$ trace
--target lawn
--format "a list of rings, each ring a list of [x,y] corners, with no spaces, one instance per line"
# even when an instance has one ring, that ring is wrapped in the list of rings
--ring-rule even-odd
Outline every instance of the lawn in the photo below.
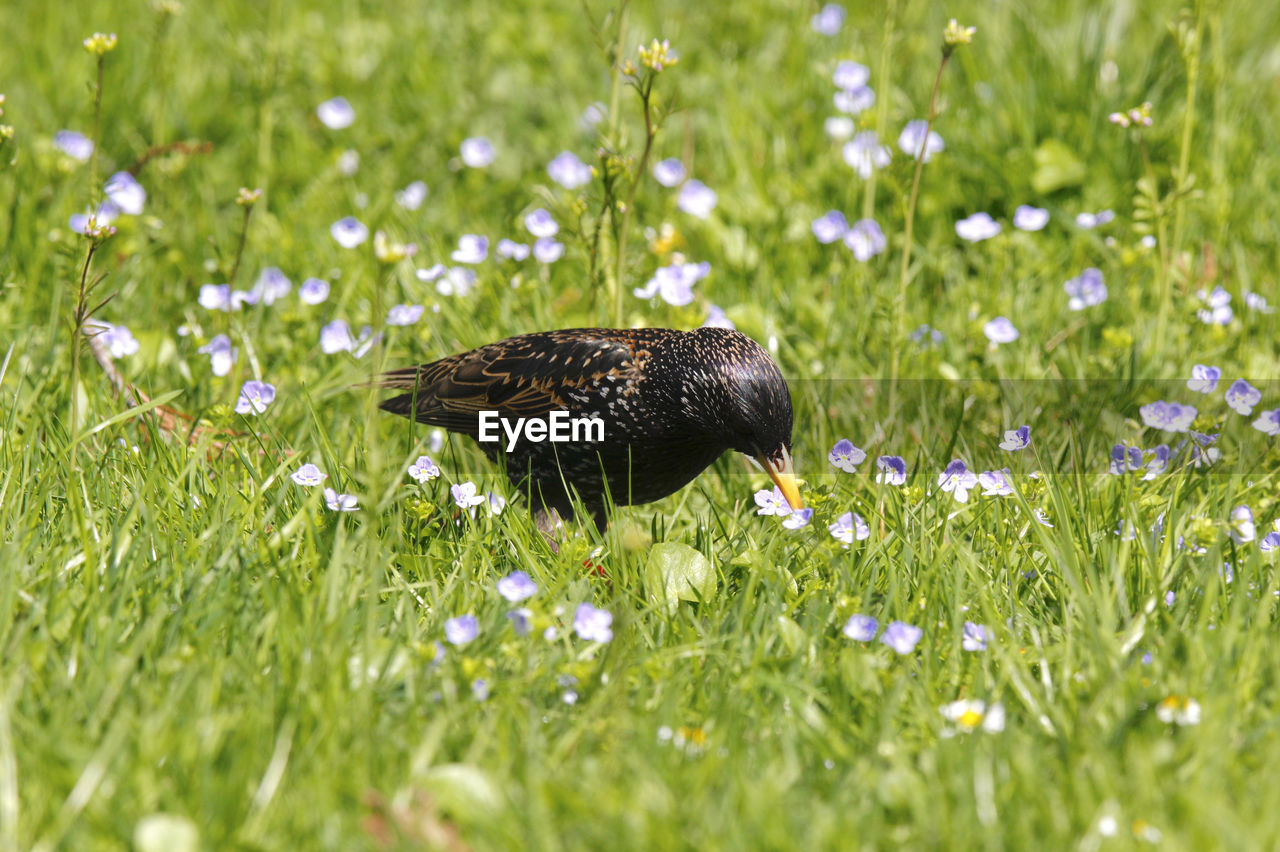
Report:
[[[1280,21],[1261,4],[805,3],[410,3],[71,2],[58,8],[15,2],[0,12],[0,283],[0,849],[39,850],[666,848],[1276,848],[1280,837],[1270,773],[1280,760],[1277,558],[1280,554],[1280,147]],[[371,377],[524,332],[585,326],[691,328],[729,323],[764,345],[786,376],[795,408],[794,459],[808,513],[778,508],[768,478],[731,452],[671,498],[617,510],[607,531],[572,522],[551,548],[518,493],[472,442],[380,412]]]

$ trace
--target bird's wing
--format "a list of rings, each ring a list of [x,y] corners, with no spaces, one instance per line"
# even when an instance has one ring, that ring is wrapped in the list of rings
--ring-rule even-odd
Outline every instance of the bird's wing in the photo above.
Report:
[[[382,402],[382,409],[454,431],[473,432],[476,428],[478,411],[496,410],[504,417],[544,416],[555,410],[580,411],[579,394],[610,383],[618,393],[627,393],[641,377],[651,347],[662,338],[651,329],[633,330],[577,329],[524,335],[510,338],[428,364],[383,374],[379,386],[408,389],[408,393]]]

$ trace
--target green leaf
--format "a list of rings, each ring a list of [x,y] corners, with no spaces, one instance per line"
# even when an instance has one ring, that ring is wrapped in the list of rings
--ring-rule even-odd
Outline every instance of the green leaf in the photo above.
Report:
[[[1086,175],[1086,167],[1069,146],[1055,138],[1042,143],[1034,153],[1035,170],[1032,176],[1032,188],[1038,193],[1045,194],[1064,188],[1082,184]]]
[[[681,600],[698,601],[706,600],[714,596],[717,585],[716,572],[707,558],[699,551],[685,544],[674,542],[655,543],[651,548],[645,568],[645,583],[651,599],[665,607],[668,613],[675,613]]]

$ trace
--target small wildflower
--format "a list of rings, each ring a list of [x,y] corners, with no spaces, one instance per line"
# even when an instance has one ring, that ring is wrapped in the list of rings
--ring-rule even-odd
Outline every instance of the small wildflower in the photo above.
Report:
[[[86,322],[85,327],[93,332],[93,336],[104,343],[113,359],[125,357],[135,354],[141,346],[128,328],[122,325],[116,325],[95,319],[91,319]]]
[[[1254,541],[1256,537],[1256,530],[1253,513],[1249,506],[1241,505],[1234,508],[1231,513],[1228,534],[1233,541],[1238,544],[1243,544]]]
[[[1008,451],[1019,451],[1028,447],[1030,442],[1030,427],[1027,425],[1023,425],[1014,430],[1006,430],[1004,433],[1004,439],[999,444],[1000,449]]]
[[[678,260],[666,266],[659,267],[644,287],[633,289],[635,297],[646,299],[657,296],[670,305],[679,307],[692,303],[693,297],[692,286],[709,274],[711,268],[709,263],[705,262],[694,264]]]
[[[327,127],[335,130],[347,128],[353,124],[356,116],[354,108],[345,97],[338,96],[323,102],[317,106],[316,111],[317,118]]]
[[[1230,293],[1220,286],[1216,286],[1211,293],[1201,288],[1196,294],[1205,306],[1197,311],[1197,317],[1202,323],[1210,325],[1229,325],[1235,316],[1230,304],[1232,298]]]
[[[841,61],[837,65],[833,75],[833,82],[837,88],[844,90],[851,90],[866,86],[871,73],[868,67],[859,63],[851,61]]]
[[[787,515],[782,522],[782,526],[787,529],[793,530],[802,528],[808,525],[812,518],[813,512],[813,508],[805,508],[793,510]]]
[[[259,188],[250,189],[246,187],[240,187],[237,192],[237,196],[235,202],[238,206],[247,207],[253,206],[262,196],[263,190]]]
[[[864,85],[855,88],[838,90],[833,96],[833,103],[837,110],[853,115],[858,115],[874,105],[876,98],[874,90]]]
[[[501,515],[506,506],[506,499],[499,494],[492,492],[487,492],[485,496],[486,500],[486,506],[491,516]]]
[[[1252,310],[1262,313],[1271,313],[1275,311],[1269,305],[1266,298],[1261,294],[1245,290],[1242,295],[1246,306]]]
[[[987,733],[999,733],[1005,729],[1006,715],[1003,706],[999,702],[989,705],[979,700],[959,700],[942,706],[940,712],[946,720],[956,725],[956,733],[968,733],[980,729]],[[950,735],[955,732],[943,732]]]
[[[1218,367],[1197,364],[1192,367],[1191,378],[1187,380],[1187,386],[1189,390],[1207,394],[1213,392],[1216,388],[1222,372]]]
[[[428,455],[420,455],[407,469],[408,475],[416,481],[420,483],[424,483],[440,476],[441,472],[437,464]]]
[[[1149,102],[1145,102],[1139,106],[1132,108],[1124,112],[1113,112],[1107,117],[1110,122],[1122,128],[1139,127],[1149,127],[1153,125],[1152,113],[1153,105]]]
[[[343,248],[352,249],[364,243],[369,237],[369,228],[353,216],[347,216],[332,224],[330,228],[331,237]]]
[[[598,609],[585,601],[576,608],[573,627],[578,636],[584,640],[605,643],[611,641],[613,634],[611,627],[613,616],[608,610]]]
[[[682,186],[677,198],[677,206],[683,211],[700,219],[707,219],[717,203],[718,199],[717,193],[698,180],[692,178]]]
[[[926,347],[933,346],[941,343],[944,339],[943,333],[939,330],[932,327],[925,322],[909,333],[909,339]]]
[[[1110,457],[1109,473],[1113,475],[1119,475],[1140,470],[1142,466],[1143,451],[1138,447],[1129,447],[1123,444],[1115,444],[1111,450]]]
[[[1247,416],[1251,414],[1254,407],[1261,401],[1261,392],[1244,379],[1238,379],[1230,385],[1225,393],[1225,400],[1230,408],[1240,414]]]
[[[506,238],[502,238],[498,243],[496,247],[496,253],[502,258],[519,262],[527,259],[530,253],[530,246],[527,244],[518,243]]]
[[[420,180],[415,180],[401,190],[396,192],[395,198],[397,203],[403,208],[410,211],[417,210],[426,199],[429,190],[426,183]]]
[[[1035,520],[1043,526],[1050,528],[1054,528],[1054,525],[1043,508],[1037,508],[1033,510],[1033,516]]]
[[[325,479],[327,479],[327,474],[323,473],[318,466],[313,463],[306,463],[290,474],[290,478],[298,485],[306,487],[314,487],[322,484]]]
[[[709,306],[708,315],[702,327],[715,327],[729,329],[736,329],[736,326],[721,307],[713,304]]]
[[[876,465],[877,472],[875,478],[875,482],[896,486],[906,485],[906,473],[905,460],[900,456],[882,455],[877,458]]]
[[[886,238],[877,223],[871,219],[863,219],[858,221],[848,230],[843,239],[846,246],[853,252],[855,259],[861,262],[865,262],[883,251],[887,244]]]
[[[1050,216],[1048,210],[1027,205],[1020,205],[1015,211],[1013,218],[1013,227],[1023,230],[1032,232],[1042,230],[1048,223]]]
[[[1196,700],[1188,697],[1176,695],[1169,695],[1157,704],[1155,712],[1158,719],[1167,724],[1175,724],[1179,726],[1191,726],[1199,724],[1201,720],[1201,708]]]
[[[447,619],[444,625],[445,640],[456,646],[462,646],[474,640],[478,635],[479,626],[477,618],[470,613]]]
[[[1080,212],[1075,218],[1075,224],[1080,228],[1084,230],[1090,230],[1108,223],[1114,219],[1114,212],[1108,208],[1097,213],[1087,212]]]
[[[956,234],[963,239],[972,242],[982,241],[994,237],[1001,233],[1002,227],[999,223],[994,221],[990,215],[984,212],[978,212],[964,219],[957,221],[955,225]]]
[[[668,158],[655,163],[652,170],[653,175],[659,184],[665,187],[672,188],[682,183],[687,176],[687,172],[682,162],[675,158]]]
[[[315,305],[323,303],[328,297],[330,290],[329,282],[316,278],[306,278],[299,287],[298,296],[303,303],[309,305]]]
[[[820,35],[832,36],[836,35],[842,27],[846,17],[846,10],[842,5],[835,3],[827,3],[822,6],[818,13],[811,17],[811,28]]]
[[[350,352],[357,358],[362,357],[369,348],[363,344],[371,344],[371,329],[367,326],[363,327],[359,339],[355,338],[348,323],[341,319],[336,319],[321,328],[320,341],[321,350],[326,354],[335,354],[339,352]]]
[[[564,244],[550,237],[544,237],[537,240],[532,248],[532,252],[536,261],[543,264],[550,264],[555,262],[563,256],[565,249]]]
[[[1009,496],[1013,494],[1014,490],[1008,475],[1010,470],[1006,469],[1000,470],[989,470],[977,475],[977,485],[983,488],[983,496]]]
[[[248,294],[250,302],[254,304],[260,303],[268,306],[287,295],[291,291],[292,283],[288,277],[277,267],[265,267],[260,273],[253,287]]]
[[[824,120],[824,132],[831,139],[835,141],[844,141],[852,137],[856,128],[855,122],[847,116],[830,116]]]
[[[831,450],[828,457],[831,464],[839,470],[850,473],[856,472],[856,468],[866,459],[866,453],[847,439],[839,439]]]
[[[992,343],[997,345],[1017,340],[1020,336],[1019,332],[1009,319],[1003,316],[998,316],[984,324],[984,334]]]
[[[776,486],[771,490],[760,490],[755,492],[754,500],[758,508],[756,514],[764,516],[788,516],[791,512],[790,507],[780,489]]]
[[[899,654],[905,655],[911,653],[923,635],[923,631],[919,628],[901,621],[896,620],[889,623],[880,638],[881,643],[887,645]]]
[[[1193,406],[1163,401],[1156,401],[1143,406],[1138,410],[1143,422],[1147,427],[1173,432],[1187,432],[1197,415],[1197,411]]]
[[[962,650],[970,652],[985,651],[990,640],[990,632],[988,628],[982,625],[967,621],[963,625],[962,638]]]
[[[976,32],[976,27],[960,25],[955,18],[949,20],[944,31],[944,45],[952,47],[960,45],[970,44]]]
[[[59,130],[54,137],[54,145],[70,158],[80,162],[86,162],[91,158],[94,147],[93,141],[79,132],[68,130]]]
[[[250,380],[243,384],[239,397],[234,409],[237,414],[246,415],[257,415],[263,413],[275,398],[276,390],[274,386],[265,382]]]
[[[885,168],[891,161],[891,148],[880,143],[877,132],[867,130],[858,133],[842,147],[842,156],[846,163],[863,179],[869,179],[874,171]]]
[[[477,279],[476,273],[472,270],[464,267],[451,267],[446,270],[441,267],[444,276],[438,280],[435,285],[437,293],[443,296],[457,296],[464,297],[470,293],[474,286]],[[421,280],[423,270],[418,271]]]
[[[471,686],[471,692],[474,700],[481,703],[489,698],[491,690],[487,682],[483,679],[476,679]]]
[[[531,235],[536,238],[542,238],[555,236],[559,230],[558,224],[549,212],[543,208],[537,208],[524,216],[524,225]]]
[[[487,137],[472,137],[464,140],[460,146],[460,156],[463,163],[470,168],[484,168],[492,164],[496,157],[496,152],[493,145]]]
[[[451,485],[451,494],[457,506],[463,509],[470,509],[485,502],[485,497],[477,493],[477,485],[473,482],[467,481],[460,484]]]
[[[952,493],[957,502],[964,503],[968,502],[968,491],[978,486],[978,476],[967,469],[967,465],[961,459],[955,459],[947,465],[946,469],[939,476],[937,482],[942,491]]]
[[[669,40],[664,39],[660,43],[655,37],[648,48],[641,45],[638,49],[639,58],[641,64],[655,72],[660,72],[677,64],[679,60],[678,56],[670,50]]]
[[[847,546],[851,545],[854,540],[862,541],[870,537],[870,528],[862,517],[856,513],[849,511],[840,516],[835,523],[830,524],[828,528],[831,536]]]
[[[101,57],[116,48],[118,41],[115,33],[107,34],[98,32],[83,40],[83,45],[90,54]]]
[[[530,609],[521,607],[507,612],[507,618],[512,622],[512,628],[516,635],[522,637],[528,636],[532,629],[532,620],[533,614]]]
[[[324,495],[327,507],[331,510],[337,512],[355,512],[358,508],[358,501],[356,497],[349,494],[339,493],[333,488],[326,487],[324,490]]]
[[[406,243],[392,242],[383,231],[379,230],[374,234],[374,250],[375,258],[382,264],[394,264],[411,257],[417,253],[417,245],[413,243]]]
[[[488,238],[482,236],[470,234],[463,234],[458,241],[458,248],[451,253],[451,258],[455,263],[476,264],[480,263],[486,260],[489,243]]]
[[[1150,481],[1167,472],[1171,455],[1170,448],[1164,444],[1160,444],[1150,450],[1144,451],[1144,456],[1149,456],[1144,465],[1143,481]]]
[[[899,148],[906,154],[914,159],[923,159],[923,162],[929,162],[933,154],[941,152],[945,149],[944,141],[937,132],[930,130],[926,133],[928,121],[916,119],[911,121],[905,126],[898,139]],[[920,155],[923,147],[923,156]]]
[[[1259,542],[1259,550],[1265,553],[1280,549],[1280,531],[1275,531],[1267,533]]]
[[[385,324],[392,326],[408,326],[417,323],[421,318],[424,312],[424,306],[415,304],[398,304],[389,309]]]
[[[1101,271],[1095,268],[1087,268],[1080,275],[1065,282],[1063,288],[1069,298],[1068,308],[1072,311],[1080,311],[1086,307],[1098,305],[1106,301],[1108,293]]]
[[[1280,436],[1280,407],[1269,411],[1262,411],[1258,418],[1251,424],[1253,428],[1270,436]]]
[[[843,213],[837,210],[830,210],[822,216],[814,220],[811,225],[812,231],[820,244],[829,244],[843,238],[849,227],[847,220]]]
[[[878,621],[873,617],[861,614],[855,614],[850,616],[842,630],[843,634],[854,641],[869,642],[875,638],[878,630]]]
[[[213,375],[221,377],[229,373],[237,357],[237,351],[232,345],[229,336],[225,334],[218,334],[205,345],[199,348],[197,353],[210,355],[210,365]]]
[[[547,172],[551,179],[566,189],[574,190],[590,182],[593,176],[591,167],[585,163],[570,151],[563,151],[550,161],[547,167]]]
[[[107,180],[104,188],[106,196],[122,212],[129,215],[140,215],[143,210],[147,195],[146,191],[136,179],[128,172],[122,171],[114,174]]]
[[[513,604],[527,599],[537,592],[537,586],[532,580],[527,573],[521,570],[517,570],[500,579],[497,583],[497,590],[502,597]]]

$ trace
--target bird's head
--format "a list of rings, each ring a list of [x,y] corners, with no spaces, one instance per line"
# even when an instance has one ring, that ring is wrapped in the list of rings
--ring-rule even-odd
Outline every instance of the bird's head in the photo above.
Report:
[[[702,424],[729,447],[758,461],[795,510],[803,507],[793,469],[791,456],[793,413],[789,389],[777,365],[764,348],[738,331],[707,327],[689,333],[691,345],[706,353],[714,353],[716,357],[696,359],[699,363],[714,365],[692,374],[692,391],[711,399],[712,405],[702,407],[710,419]]]

